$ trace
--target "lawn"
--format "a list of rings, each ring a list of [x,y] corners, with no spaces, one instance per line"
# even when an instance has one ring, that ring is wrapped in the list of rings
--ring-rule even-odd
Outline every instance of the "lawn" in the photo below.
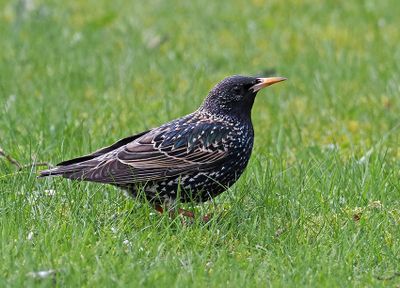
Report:
[[[400,279],[400,3],[394,0],[370,1],[208,1],[80,1],[2,0],[0,7],[0,148],[23,165],[38,162],[56,163],[95,150],[125,136],[140,132],[191,112],[197,108],[214,84],[226,76],[235,74],[284,76],[290,80],[259,92],[252,114],[256,137],[252,157],[246,172],[233,187],[210,203],[193,208],[198,215],[214,213],[213,219],[207,225],[197,221],[190,226],[154,212],[148,205],[128,199],[117,188],[89,183],[78,183],[60,179],[36,179],[38,167],[18,169],[4,157],[0,158],[0,287],[41,286],[98,287],[102,286],[161,287],[398,287]],[[38,271],[48,271],[49,275],[38,275]]]

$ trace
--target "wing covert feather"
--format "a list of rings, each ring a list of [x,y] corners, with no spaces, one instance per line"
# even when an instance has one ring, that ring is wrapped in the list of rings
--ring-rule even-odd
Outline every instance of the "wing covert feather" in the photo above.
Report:
[[[152,181],[165,179],[177,175],[210,169],[220,164],[225,161],[228,154],[226,147],[224,147],[224,139],[231,130],[222,124],[218,125],[205,122],[203,123],[193,123],[178,125],[177,124],[172,132],[170,127],[161,127],[153,130],[118,149],[114,157],[101,163],[92,171],[88,172],[93,175],[85,175],[99,182],[115,183],[119,184]]]

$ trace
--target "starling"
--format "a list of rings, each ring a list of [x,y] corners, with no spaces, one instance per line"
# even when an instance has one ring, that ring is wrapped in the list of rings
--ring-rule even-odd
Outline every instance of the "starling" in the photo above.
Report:
[[[287,79],[280,77],[263,78],[239,76],[230,76],[220,82],[211,90],[201,106],[194,112],[185,116],[149,130],[120,140],[110,146],[98,150],[91,154],[62,162],[54,168],[40,172],[40,177],[53,176],[61,176],[69,179],[105,183],[120,187],[136,198],[142,192],[145,197],[158,211],[162,212],[164,206],[168,207],[177,200],[184,202],[192,201],[199,202],[207,201],[220,194],[237,181],[244,170],[249,160],[253,146],[254,134],[251,118],[251,110],[257,93],[263,88]],[[192,212],[181,210],[182,214],[193,217]]]

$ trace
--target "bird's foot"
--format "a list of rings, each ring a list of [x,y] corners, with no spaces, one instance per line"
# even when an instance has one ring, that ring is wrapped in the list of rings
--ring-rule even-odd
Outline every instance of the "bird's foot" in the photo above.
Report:
[[[192,219],[193,220],[195,219],[195,215],[194,212],[178,208],[177,210],[175,209],[169,210],[168,209],[170,218],[174,219],[176,216],[181,215],[190,219],[191,220],[190,223],[193,223]],[[213,215],[207,214],[204,217],[203,215],[202,221],[203,223],[207,223],[211,220],[212,216]],[[164,208],[160,205],[155,205],[155,210],[162,214],[164,213]],[[187,222],[186,221],[182,221],[183,224],[187,224]]]
[[[208,223],[212,218],[213,215],[211,214],[207,214],[203,216],[202,220],[204,223]]]

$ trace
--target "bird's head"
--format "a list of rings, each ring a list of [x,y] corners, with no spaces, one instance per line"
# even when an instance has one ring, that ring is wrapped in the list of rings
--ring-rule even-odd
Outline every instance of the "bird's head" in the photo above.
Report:
[[[263,88],[282,81],[286,80],[286,78],[280,77],[273,77],[265,78],[241,76],[235,75],[226,78],[218,83],[209,93],[201,107],[201,109],[214,114],[226,114],[238,116],[250,116],[255,97],[259,91]]]

